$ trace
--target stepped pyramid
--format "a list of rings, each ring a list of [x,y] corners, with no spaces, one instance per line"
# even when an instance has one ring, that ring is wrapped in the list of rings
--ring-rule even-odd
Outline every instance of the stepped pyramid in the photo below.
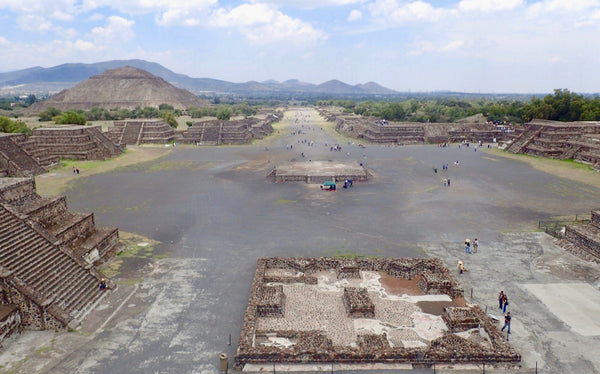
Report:
[[[95,228],[93,214],[72,213],[67,210],[65,197],[43,198],[37,195],[33,178],[0,178],[0,304],[16,305],[20,313],[21,323],[26,327],[33,329],[61,328],[79,323],[99,301],[108,290],[99,290],[99,283],[103,277],[93,266],[115,255],[118,241],[118,230],[114,228]]]
[[[175,87],[161,78],[141,69],[126,66],[121,68],[111,69],[83,81],[71,88],[60,92],[51,98],[34,104],[28,109],[27,113],[38,113],[50,107],[54,107],[63,110],[77,109],[88,110],[94,107],[109,109],[119,108],[130,109],[149,107],[157,107],[161,104],[170,104],[176,109],[186,109],[191,106],[201,107],[207,105],[207,101],[203,100],[186,90]]]

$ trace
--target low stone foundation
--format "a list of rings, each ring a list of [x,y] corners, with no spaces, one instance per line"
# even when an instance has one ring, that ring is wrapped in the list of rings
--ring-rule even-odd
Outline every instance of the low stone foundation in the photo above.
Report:
[[[400,258],[396,259],[374,258],[339,259],[335,258],[262,258],[258,260],[235,361],[235,369],[242,370],[247,363],[257,367],[274,364],[407,364],[413,367],[428,367],[436,363],[486,363],[490,365],[518,365],[521,358],[507,342],[492,319],[476,306],[446,308],[441,316],[424,313],[417,304],[418,300],[444,300],[449,303],[464,293],[440,259]],[[402,278],[392,284],[417,278],[424,295],[410,301],[412,296],[388,294],[380,281],[384,276],[389,283],[391,277]]]

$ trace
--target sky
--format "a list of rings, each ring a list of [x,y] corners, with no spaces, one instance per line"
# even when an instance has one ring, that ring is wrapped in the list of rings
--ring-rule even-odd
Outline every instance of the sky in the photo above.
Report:
[[[424,92],[447,90],[462,92],[500,93],[550,93],[559,87],[580,93],[600,93],[600,0],[271,0],[0,0],[0,73],[36,66],[49,67],[65,63],[90,63],[118,59],[142,59],[158,63],[175,72],[198,78],[212,78],[235,82],[296,79],[316,85],[335,78],[350,84],[374,82],[398,91]]]

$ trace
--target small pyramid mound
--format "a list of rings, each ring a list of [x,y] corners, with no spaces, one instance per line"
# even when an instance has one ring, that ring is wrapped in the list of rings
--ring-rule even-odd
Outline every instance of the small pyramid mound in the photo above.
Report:
[[[170,104],[176,109],[185,109],[191,106],[202,107],[208,103],[186,90],[175,87],[163,79],[143,70],[127,66],[108,70],[101,74],[93,76],[71,88],[63,91],[44,101],[36,103],[29,108],[28,113],[38,113],[50,107],[54,107],[64,111],[74,109],[89,110],[94,107],[110,109],[118,108],[133,109],[137,107],[157,107],[161,104]]]

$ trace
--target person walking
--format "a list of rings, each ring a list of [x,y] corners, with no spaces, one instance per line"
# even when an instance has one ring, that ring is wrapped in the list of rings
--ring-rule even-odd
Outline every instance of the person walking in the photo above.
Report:
[[[504,291],[501,291],[498,297],[499,305],[499,309],[501,309],[502,311],[503,306],[504,296],[505,296],[503,292]]]
[[[503,299],[503,313],[506,313],[507,306],[509,305],[508,299],[506,294],[504,294]]]
[[[504,331],[505,328],[507,328],[507,341],[509,340],[508,335],[511,334],[511,322],[512,316],[511,318],[510,312],[508,312],[505,317],[505,321],[504,325],[501,330],[502,331]]]
[[[475,238],[473,244],[473,253],[477,253],[478,247],[479,245],[478,240],[479,239]]]
[[[467,271],[464,267],[464,266],[463,262],[459,260],[457,265],[459,273],[459,274],[463,274],[466,270]]]
[[[468,239],[465,239],[465,253],[470,254],[471,254],[470,243],[470,239],[466,238]]]

